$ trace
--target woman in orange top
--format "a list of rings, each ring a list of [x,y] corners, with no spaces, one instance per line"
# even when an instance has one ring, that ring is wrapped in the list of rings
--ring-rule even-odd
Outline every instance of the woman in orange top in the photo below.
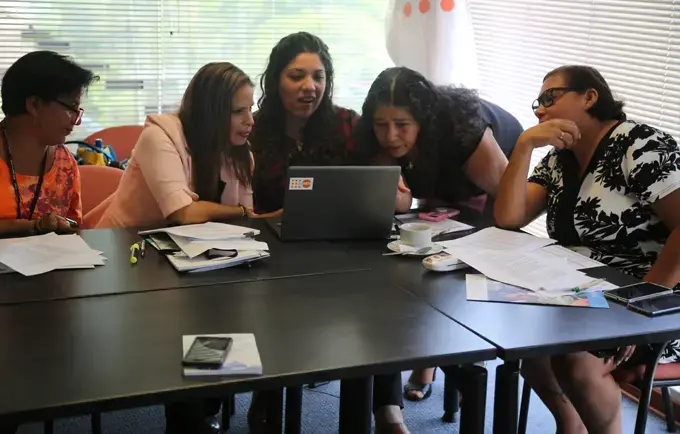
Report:
[[[80,123],[84,111],[79,107],[82,94],[96,78],[91,71],[84,69],[68,58],[49,51],[37,51],[25,55],[15,62],[6,72],[2,81],[2,107],[5,117],[0,123],[0,235],[30,235],[54,231],[70,231],[82,222],[82,213],[79,174],[75,160],[63,143],[74,127]]]

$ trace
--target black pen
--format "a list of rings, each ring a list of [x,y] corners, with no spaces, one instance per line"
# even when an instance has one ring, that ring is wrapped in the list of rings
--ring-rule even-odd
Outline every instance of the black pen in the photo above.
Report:
[[[146,242],[145,239],[143,239],[140,244],[140,257],[143,258],[145,257],[145,246]]]

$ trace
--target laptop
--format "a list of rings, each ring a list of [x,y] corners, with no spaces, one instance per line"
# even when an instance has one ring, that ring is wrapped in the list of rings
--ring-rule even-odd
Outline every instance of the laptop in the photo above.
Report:
[[[283,213],[279,218],[268,219],[267,222],[283,241],[366,239],[388,239],[392,230],[397,188],[401,168],[397,166],[309,166],[303,167],[297,166],[288,168]]]

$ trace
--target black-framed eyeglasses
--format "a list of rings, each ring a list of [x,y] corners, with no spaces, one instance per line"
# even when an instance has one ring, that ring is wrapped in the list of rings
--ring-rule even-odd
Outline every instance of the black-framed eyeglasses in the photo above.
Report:
[[[581,91],[583,89],[571,87],[554,87],[546,90],[542,93],[539,96],[532,104],[532,109],[535,113],[541,105],[546,108],[547,108],[555,104],[557,100],[567,92],[577,91]],[[557,95],[556,92],[561,92]]]
[[[75,119],[73,120],[73,124],[77,126],[81,124],[82,118],[84,111],[85,110],[81,108],[77,108],[69,104],[64,102],[57,99],[55,102],[67,109],[75,115]]]

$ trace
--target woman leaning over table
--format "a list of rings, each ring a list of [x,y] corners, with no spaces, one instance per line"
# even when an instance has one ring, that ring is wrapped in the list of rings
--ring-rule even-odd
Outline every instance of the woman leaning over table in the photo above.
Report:
[[[432,202],[483,211],[488,198],[496,195],[501,177],[508,163],[506,155],[510,155],[523,129],[520,123],[509,113],[496,105],[481,99],[470,89],[434,85],[418,72],[404,67],[392,67],[381,72],[371,86],[363,106],[362,115],[355,129],[354,138],[357,145],[357,155],[369,162],[388,165],[400,165],[404,182],[398,194],[397,211],[409,211],[414,197]],[[425,400],[431,395],[434,369],[413,370],[404,390],[404,397],[413,401]]]
[[[163,225],[200,223],[212,220],[226,220],[252,217],[252,192],[250,185],[252,174],[252,158],[247,142],[252,127],[253,83],[244,72],[228,62],[206,64],[194,76],[187,87],[177,114],[149,115],[124,175],[110,205],[96,227],[147,227]]]
[[[648,125],[626,120],[622,102],[615,100],[607,83],[597,70],[585,66],[563,66],[547,74],[534,108],[540,124],[522,133],[501,183],[494,213],[498,226],[520,229],[546,210],[549,236],[565,246],[579,246],[594,259],[650,282],[674,288],[680,280],[680,150],[673,137]],[[611,374],[621,363],[631,364],[642,361],[649,347],[620,348],[613,359],[601,359],[586,351],[557,357],[523,361],[522,374],[553,414],[560,433],[621,433],[621,397],[619,389]],[[527,180],[532,150],[548,145],[554,146]],[[676,342],[670,344],[661,362],[680,362],[680,345]]]
[[[83,93],[96,78],[90,71],[81,67],[69,58],[50,51],[37,51],[24,55],[8,68],[2,80],[2,107],[5,117],[0,124],[0,234],[17,236],[30,235],[54,231],[67,232],[73,229],[67,219],[71,219],[73,225],[80,225],[82,218],[79,172],[74,158],[64,144],[65,139],[81,121],[83,110],[79,107]]]
[[[261,80],[262,94],[251,139],[255,162],[255,169],[253,185],[255,210],[259,212],[278,212],[283,205],[287,168],[292,165],[339,165],[348,164],[354,147],[351,137],[351,129],[359,115],[351,110],[333,105],[332,100],[333,79],[333,64],[326,44],[317,37],[304,31],[286,36],[273,48],[264,74]],[[374,408],[377,432],[408,433],[402,418],[399,374],[374,377]],[[248,417],[250,428],[255,432],[261,432],[266,426],[266,405],[269,395],[265,392],[255,393]]]

